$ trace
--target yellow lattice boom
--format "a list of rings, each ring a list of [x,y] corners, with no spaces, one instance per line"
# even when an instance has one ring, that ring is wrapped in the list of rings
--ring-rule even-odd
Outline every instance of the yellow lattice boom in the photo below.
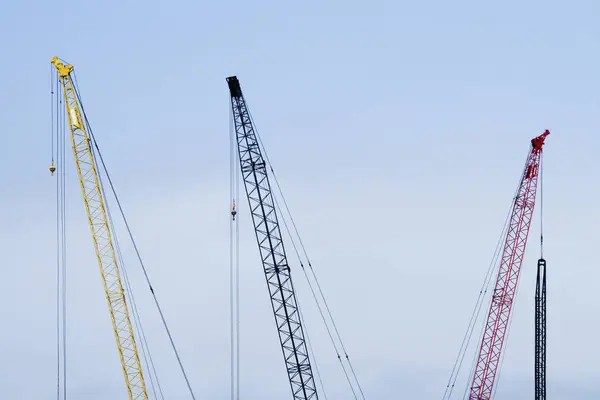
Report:
[[[71,141],[87,214],[92,233],[94,245],[102,278],[126,383],[130,400],[147,400],[148,396],[145,384],[132,324],[126,300],[118,265],[98,173],[92,150],[90,138],[87,132],[81,109],[72,80],[71,73],[73,69],[72,65],[61,62],[57,57],[53,57],[51,61],[58,71],[62,87],[71,136]]]

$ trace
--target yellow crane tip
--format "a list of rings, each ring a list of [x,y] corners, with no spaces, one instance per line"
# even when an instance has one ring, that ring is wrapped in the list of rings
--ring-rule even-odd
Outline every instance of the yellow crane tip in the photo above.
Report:
[[[56,168],[54,164],[51,164],[51,166],[49,168],[50,171],[52,175],[53,175],[53,174],[56,170]]]
[[[57,56],[53,56],[51,59],[51,63],[54,64],[57,69],[59,74],[61,77],[65,77],[69,75],[69,73],[73,70],[73,66],[69,64],[66,64],[60,60]]]

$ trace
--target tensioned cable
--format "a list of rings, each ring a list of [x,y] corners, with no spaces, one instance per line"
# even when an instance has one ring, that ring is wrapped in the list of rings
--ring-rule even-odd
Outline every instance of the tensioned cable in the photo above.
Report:
[[[342,361],[338,347],[325,316],[307,272],[296,243],[288,225],[287,220],[284,215],[276,196],[273,196],[274,206],[275,206],[286,231],[295,253],[299,261],[300,265],[318,309],[320,315],[323,321],[329,337],[332,344],[338,360],[342,368],[344,374],[353,394],[355,399],[358,398],[346,367]],[[308,332],[305,328],[305,334],[308,338]],[[318,376],[319,373],[317,367],[315,371]],[[316,365],[316,360],[313,353],[313,358]],[[321,380],[320,375],[317,379]]]
[[[355,381],[363,399],[365,398],[364,393],[361,387],[340,335],[339,331],[331,313],[318,279],[306,251],[299,234],[294,220],[289,209],[278,182],[273,169],[269,161],[269,166],[274,178],[284,205],[290,218],[290,221],[296,233],[296,236],[303,251],[309,267],[314,279],[318,292],[323,300],[323,304],[332,323],[332,326],[340,345],[342,351]],[[287,224],[286,219],[275,196],[274,200],[284,222],[285,227],[289,237],[292,242],[303,271],[313,296],[316,302],[323,320],[326,325],[328,332],[336,350],[337,356],[341,363],[341,357],[335,343],[326,320],[325,316],[317,299],[317,295],[310,281],[310,279],[295,243],[291,232]],[[345,370],[345,367],[342,363],[342,367],[350,384],[350,379]]]
[[[239,311],[240,307],[240,295],[239,285],[240,281],[239,266],[240,253],[239,246],[239,228],[239,223],[236,219],[235,234],[235,240],[236,244],[235,251],[235,276],[236,306],[235,304],[236,312],[236,383],[236,399],[240,400],[240,315]],[[239,199],[239,175],[236,178],[236,200]]]
[[[50,123],[51,129],[51,165],[54,165],[55,157],[54,150],[55,152],[54,145],[54,134],[55,136],[54,127],[54,110],[55,92],[54,79],[55,69],[51,63],[49,64],[50,72],[50,113],[51,125]]]
[[[156,388],[158,388],[159,397],[164,400],[164,395],[156,369],[155,365],[147,339],[133,290],[128,274],[122,253],[109,202],[105,195],[106,191],[102,177],[99,173],[98,178],[104,202],[109,223],[110,230],[112,234],[116,253],[125,284],[127,301],[131,304],[132,315],[135,323],[134,327],[136,334],[140,339],[140,346],[142,350],[142,355],[145,365],[147,365],[148,376],[150,380],[150,385],[155,398],[159,399]],[[97,157],[92,146],[94,161]]]
[[[275,183],[293,227],[295,233],[308,264],[316,284],[319,293],[321,297],[328,316],[331,321],[333,329],[339,342],[354,379],[363,399],[366,398],[344,345],[340,334],[317,277],[311,263],[295,222],[288,205],[267,152],[261,137],[258,132],[251,113],[248,108],[249,117],[255,127],[255,133],[264,154]],[[285,215],[277,203],[274,195],[274,200],[280,212],[283,221],[289,236],[292,241],[306,278],[316,303],[329,333],[338,357],[354,394],[354,389],[346,372],[332,335],[329,330],[328,324],[326,320],[317,296],[310,282],[310,279],[306,271],[296,246],[293,242],[293,237],[285,219]]]
[[[175,345],[174,340],[168,326],[167,322],[152,285],[146,268],[136,243],[134,237],[113,183],[96,140],[86,116],[83,105],[78,91],[75,86],[75,93],[79,101],[84,119],[89,131],[89,136],[95,147],[102,166],[105,173],[114,196],[122,218],[136,254],[154,301],[162,321],[164,327],[177,360],[191,397],[195,400],[195,396],[178,351]],[[77,82],[75,77],[75,83],[77,87]]]
[[[160,398],[164,400],[164,396],[159,379],[147,340],[133,291],[122,254],[109,203],[106,198],[104,198],[106,210],[109,221],[110,229],[114,239],[115,250],[118,258],[126,288],[125,294],[132,307],[132,312],[135,323],[134,328],[138,337],[140,337],[141,341],[142,356],[145,362],[148,366],[148,375],[150,380],[151,388],[155,398],[158,399],[156,388],[157,386]],[[99,182],[103,196],[105,192],[103,179],[99,174]]]
[[[255,127],[255,132],[274,180],[279,193],[281,197],[290,220],[311,271],[329,317],[347,362],[361,394],[364,400],[365,397],[340,335],[336,324],[311,263],[295,222],[288,205],[263,142],[258,130]],[[317,296],[313,288],[297,248],[283,212],[274,195],[274,200],[284,223],[286,229],[291,240],[312,293],[333,345],[345,375],[356,398],[356,394],[341,358],[333,337]],[[255,125],[250,110],[247,111],[254,126]]]
[[[239,304],[239,226],[238,217],[230,213],[230,343],[231,348],[230,351],[231,361],[230,359],[231,400],[240,399],[240,379],[239,375],[240,367],[240,327]],[[236,172],[237,157],[235,133],[233,127],[233,113],[229,112],[229,119],[230,159],[230,190],[231,212],[236,211],[239,215],[239,212],[234,208],[239,197],[239,176]]]
[[[540,250],[541,254],[540,258],[543,258],[543,247],[544,243],[543,224],[543,198],[544,194],[543,183],[543,151],[540,155],[540,164],[539,168],[540,174]]]
[[[235,400],[235,316],[235,310],[234,306],[235,302],[234,295],[234,239],[233,226],[234,222],[231,216],[229,225],[230,232],[229,243],[230,247],[229,251],[230,265],[229,277],[230,303],[230,392],[231,400]],[[234,184],[233,171],[235,167],[234,164],[234,150],[233,135],[231,127],[232,122],[231,113],[230,116],[230,127],[229,131],[230,147],[230,182],[229,201],[234,201],[233,188]]]
[[[66,167],[67,142],[66,115],[63,113],[62,124],[62,130],[64,133],[63,140],[62,163],[63,167],[62,180],[62,192],[63,235],[63,376],[64,400],[67,400],[67,307],[66,309],[67,301],[67,241],[66,218]]]
[[[494,257],[494,259],[491,263],[489,274],[485,283],[485,287],[478,306],[476,306],[476,314],[473,320],[473,323],[467,339],[455,377],[449,392],[448,398],[450,398],[455,387],[458,376],[462,368],[467,349],[471,342],[476,324],[480,319],[481,312],[483,308],[484,301],[489,290],[492,279],[495,275],[496,269],[494,267],[499,265],[498,260],[501,254],[502,248],[501,246],[498,253]],[[468,376],[469,381],[467,383],[463,397],[466,399],[470,389],[470,379],[473,377],[478,360],[480,347],[477,346],[471,361],[471,367]],[[478,338],[482,338],[487,325],[483,323],[479,332]],[[508,225],[505,227],[501,236],[507,235]],[[502,240],[500,240],[499,245],[502,246]]]
[[[125,225],[131,240],[138,259],[140,263],[148,285],[158,311],[164,326],[174,352],[189,390],[192,398],[195,399],[195,397],[180,357],[175,345],[174,340],[166,322],[165,318],[151,283],[144,264],[138,249],[137,245],[134,240],[129,224],[126,218],[109,174],[104,163],[103,159],[95,139],[90,133],[95,146],[102,164],[103,168],[116,201]]]
[[[239,222],[236,222],[235,237],[236,246],[235,251],[235,274],[236,310],[236,386],[236,399],[240,400],[240,367],[241,363],[240,354],[240,289],[240,249],[239,245],[240,241],[240,226]],[[239,180],[240,174],[235,174],[235,199],[238,204],[239,202],[240,186]],[[238,153],[234,150],[234,163],[238,163]]]
[[[458,375],[462,367],[466,353],[466,351],[471,341],[473,333],[481,311],[489,286],[498,258],[500,254],[503,237],[505,236],[510,216],[510,209],[506,218],[502,232],[497,242],[492,259],[490,262],[487,270],[475,305],[468,324],[467,330],[464,336],[456,359],[444,394],[443,399],[449,399],[455,386]]]
[[[56,366],[56,390],[57,400],[60,400],[61,390],[61,331],[61,282],[61,219],[60,206],[61,202],[60,195],[60,183],[59,172],[56,183],[56,274]],[[59,125],[58,118],[58,103],[59,99],[58,80],[58,75],[55,76],[53,65],[50,63],[50,67],[51,101],[50,99],[51,119],[52,165],[54,165],[55,155],[54,136],[57,135],[56,157],[58,161],[58,153],[59,149],[58,138]],[[56,126],[54,122],[55,100],[57,113]],[[56,82],[56,97],[54,90]]]
[[[66,146],[67,142],[66,115],[63,111],[63,96],[61,96],[61,80],[51,63],[51,97],[55,97],[51,102],[52,124],[56,123],[56,130],[52,136],[52,165],[56,167],[57,175],[56,197],[57,208],[57,309],[57,399],[60,399],[61,389],[61,382],[63,399],[67,400],[67,279],[67,240],[66,217]],[[54,145],[54,134],[56,134],[56,149]],[[56,155],[56,165],[54,165],[54,155]],[[57,117],[54,122],[55,112]]]
[[[281,218],[295,253],[299,261],[303,273],[307,280],[307,282],[316,304],[320,315],[324,323],[327,332],[345,377],[349,385],[355,399],[358,399],[357,395],[345,365],[342,361],[338,347],[325,316],[325,315],[318,300],[314,289],[307,273],[296,244],[291,233],[285,217],[282,214]],[[276,198],[277,197],[273,197],[275,205],[280,215],[282,211]],[[305,334],[308,338],[308,332],[305,328]],[[318,375],[318,370],[316,367],[315,371]],[[299,309],[299,304],[297,304],[297,305]],[[312,358],[314,359],[314,353]],[[319,380],[321,379],[319,375]],[[316,363],[316,360],[313,361]]]
[[[328,399],[321,375],[318,366],[318,362],[310,340],[310,335],[306,330],[305,334],[307,346],[309,352],[314,362],[315,372],[315,376],[316,374],[318,380],[321,387],[321,392],[323,395],[324,400]],[[297,304],[298,313],[302,326],[305,326],[303,315],[299,304]]]
[[[57,375],[57,395],[60,399],[61,387],[62,382],[62,389],[63,399],[66,399],[66,288],[66,244],[65,191],[65,131],[64,116],[62,113],[58,113],[56,121],[56,133],[57,139],[56,152],[57,162],[60,166],[57,176],[56,196],[57,216],[57,366],[58,370]],[[57,82],[56,110],[58,110],[63,101],[58,94],[58,75]]]
[[[58,218],[58,191],[57,189],[55,194],[56,208],[56,246],[57,250],[56,271],[56,363],[57,361],[56,370],[57,375],[56,388],[57,400],[60,400],[60,317],[59,313],[60,305],[59,297],[60,277],[58,255],[59,242],[58,237],[59,237]],[[51,165],[54,165],[54,136],[55,132],[54,127],[54,77],[52,64],[49,64],[50,72],[50,103],[51,125]]]
[[[58,301],[57,306],[60,314],[58,323],[59,335],[59,358],[58,365],[63,367],[58,376],[59,386],[58,391],[60,397],[60,376],[62,372],[62,391],[63,399],[66,400],[67,396],[67,311],[66,307],[67,261],[66,255],[67,249],[66,218],[66,155],[66,132],[65,117],[64,113],[58,112],[56,122],[56,134],[57,138],[56,151],[57,162],[60,166],[57,176],[56,186],[57,196],[57,271],[58,293]],[[59,85],[58,76],[57,72],[56,89],[57,87],[56,106],[57,111],[62,108],[63,100],[58,89]]]

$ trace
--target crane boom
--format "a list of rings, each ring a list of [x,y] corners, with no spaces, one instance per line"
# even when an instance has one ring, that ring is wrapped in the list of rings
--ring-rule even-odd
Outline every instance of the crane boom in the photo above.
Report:
[[[263,157],[248,109],[237,77],[233,76],[226,79],[229,86],[240,166],[265,275],[290,384],[294,400],[318,399],[316,388],[296,298],[277,216],[276,209],[267,173],[266,163]]]
[[[89,223],[113,326],[122,367],[130,400],[149,400],[146,388],[133,329],[122,283],[100,182],[100,178],[97,169],[81,106],[71,76],[73,65],[62,63],[56,56],[50,60],[55,66],[58,72],[62,86],[66,110],[68,117],[72,147]]]
[[[489,312],[482,339],[469,393],[469,400],[489,400],[492,395],[497,371],[511,313],[512,306],[517,286],[535,204],[539,170],[542,149],[545,139],[550,133],[547,129],[543,134],[531,140],[531,148],[513,205],[508,230],[503,249],[497,278],[492,296]]]

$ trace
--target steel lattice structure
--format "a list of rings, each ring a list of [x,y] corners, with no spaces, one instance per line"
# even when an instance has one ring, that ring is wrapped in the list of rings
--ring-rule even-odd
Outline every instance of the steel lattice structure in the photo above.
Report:
[[[536,289],[535,300],[535,400],[546,400],[546,260],[542,258],[538,260],[537,269]]]
[[[237,77],[233,76],[226,79],[230,90],[232,111],[236,135],[240,166],[257,240],[284,358],[294,400],[318,399],[316,388],[295,294],[277,215],[273,196],[267,173],[267,166],[262,154],[252,121]]]
[[[489,400],[492,396],[498,368],[509,322],[514,298],[516,291],[534,209],[535,205],[541,155],[545,139],[550,133],[547,129],[543,134],[531,140],[531,147],[522,176],[518,191],[513,204],[508,230],[503,249],[497,278],[492,296],[491,302],[469,393],[469,400]]]
[[[57,57],[53,57],[51,61],[57,69],[62,85],[64,99],[71,135],[71,141],[79,179],[92,236],[107,300],[122,367],[130,400],[149,400],[145,384],[131,320],[126,300],[118,265],[114,246],[96,164],[92,150],[90,138],[86,129],[82,111],[71,76],[73,66],[60,61]]]

